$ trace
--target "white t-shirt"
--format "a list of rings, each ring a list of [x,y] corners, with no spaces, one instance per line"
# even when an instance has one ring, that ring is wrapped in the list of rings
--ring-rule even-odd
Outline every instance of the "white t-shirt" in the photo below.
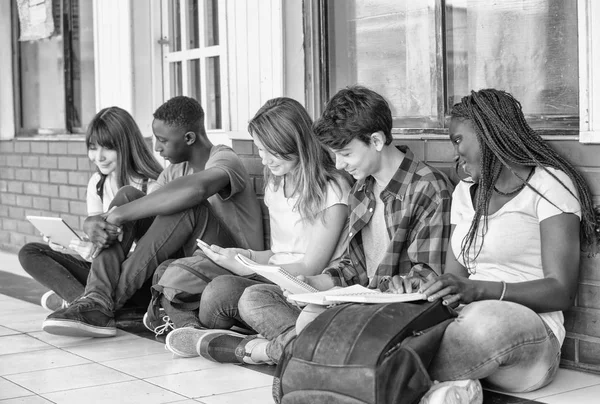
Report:
[[[86,198],[88,216],[101,214],[107,211],[119,188],[116,179],[114,172],[109,175],[104,183],[103,192],[103,198],[101,199],[97,193],[96,187],[101,177],[99,173],[95,172],[90,179],[88,183]],[[131,185],[138,189],[142,190],[143,186],[143,181],[140,179],[131,180]],[[152,192],[157,186],[155,180],[148,180],[147,193]]]
[[[528,183],[554,204],[552,204],[529,188],[525,188],[496,212],[488,217],[488,229],[485,235],[484,246],[475,261],[470,263],[476,272],[469,279],[487,281],[524,282],[543,278],[540,233],[540,222],[545,219],[563,213],[574,213],[581,219],[581,208],[578,200],[547,172],[538,167]],[[451,213],[451,223],[456,226],[451,241],[453,252],[460,263],[465,264],[464,257],[460,256],[461,244],[470,227],[474,212],[469,189],[472,184],[461,182],[457,186],[453,194]],[[562,345],[565,336],[564,319],[562,311],[539,314],[553,332]],[[546,168],[552,173],[577,196],[577,192],[572,182],[564,172],[550,168]],[[482,238],[478,237],[476,249],[480,244]],[[480,231],[483,224],[481,220]]]
[[[271,181],[265,189],[264,201],[269,210],[269,214],[271,241],[271,250],[273,254],[268,263],[275,265],[287,264],[301,260],[306,254],[312,233],[316,225],[322,225],[319,218],[313,223],[302,220],[299,212],[293,209],[298,197],[286,198],[284,194],[284,185],[280,185],[276,191],[274,185]],[[350,186],[346,181],[340,180],[340,188],[330,181],[327,188],[324,210],[337,204],[347,205]],[[348,223],[347,220],[343,230],[328,266],[332,265],[340,260],[348,243]]]
[[[367,273],[370,282],[371,282],[383,257],[387,250],[391,241],[389,236],[385,219],[385,205],[380,196],[381,193],[385,187],[379,185],[376,180],[373,184],[373,193],[375,197],[375,207],[370,222],[361,230],[361,234],[363,245],[363,250],[365,254]]]

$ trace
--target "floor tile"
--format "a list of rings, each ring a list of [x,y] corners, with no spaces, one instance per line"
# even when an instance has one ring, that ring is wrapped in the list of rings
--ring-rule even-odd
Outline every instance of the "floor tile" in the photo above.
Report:
[[[52,346],[25,334],[19,334],[15,335],[0,336],[0,355],[34,351],[53,348]]]
[[[100,386],[52,393],[43,394],[43,396],[57,404],[103,404],[107,403],[132,404],[158,404],[181,401],[186,398],[172,392],[143,381],[131,381]]]
[[[135,335],[117,329],[117,334],[115,337],[107,338],[76,337],[69,337],[50,334],[43,331],[32,332],[28,333],[31,336],[53,346],[61,348],[79,346],[96,344],[101,343],[120,342],[126,340],[137,339]]]
[[[595,386],[589,387],[570,391],[565,393],[548,396],[540,399],[540,401],[549,404],[565,404],[569,403],[578,404],[597,404],[600,400],[600,384]]]
[[[107,361],[117,359],[145,356],[151,354],[164,352],[164,346],[160,343],[140,338],[132,339],[128,339],[121,341],[117,340],[109,342],[103,341],[99,338],[97,342],[87,345],[63,348],[64,350],[89,359],[95,361]]]
[[[19,397],[31,395],[32,392],[10,381],[0,377],[0,399],[6,399]]]
[[[98,364],[83,364],[85,365],[72,366],[18,374],[5,376],[5,378],[38,394],[66,390],[116,383],[133,380],[132,377]]]
[[[0,400],[0,404],[52,404],[52,402],[45,399],[39,396],[29,396],[12,399],[4,400]]]
[[[556,377],[551,384],[539,390],[533,392],[520,394],[516,393],[511,393],[512,396],[534,400],[560,393],[600,384],[600,376],[566,369],[559,369]]]
[[[152,383],[191,398],[197,398],[215,394],[219,394],[260,387],[271,386],[272,381],[272,377],[234,365],[222,365],[211,369],[150,378],[146,380]]]
[[[169,352],[159,354],[102,362],[103,365],[116,369],[124,373],[143,379],[159,376],[168,375],[199,370],[211,368],[220,366],[220,364],[201,358],[185,358],[175,357]]]
[[[265,404],[274,403],[271,386],[265,387],[224,394],[200,398],[196,400],[206,404],[237,404],[241,403],[248,404]]]
[[[48,349],[48,350],[29,352],[0,356],[0,375],[5,375],[56,368],[83,364],[90,362],[86,359],[58,349]]]
[[[11,335],[18,334],[21,332],[16,330],[1,326],[0,327],[0,336]]]
[[[42,331],[42,325],[47,316],[47,312],[43,314],[36,314],[10,323],[10,327],[20,332],[29,333],[34,332],[38,332]]]

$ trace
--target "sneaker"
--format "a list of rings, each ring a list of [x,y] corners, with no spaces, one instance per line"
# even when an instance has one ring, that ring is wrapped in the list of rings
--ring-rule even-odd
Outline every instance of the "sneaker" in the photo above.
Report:
[[[436,382],[422,398],[420,404],[483,404],[483,393],[481,383],[476,379],[468,379],[464,380],[441,382]]]
[[[43,330],[51,334],[79,337],[111,337],[116,335],[116,326],[113,313],[111,312],[95,301],[88,298],[82,298],[72,303],[68,308],[58,310],[48,316],[41,326]]]
[[[43,294],[41,298],[40,305],[44,308],[48,310],[53,312],[60,309],[68,307],[68,303],[57,294],[51,290]]]
[[[143,323],[146,328],[154,333],[157,337],[162,335],[167,334],[175,328],[173,323],[170,319],[168,315],[162,315],[157,319],[153,319],[147,311],[143,317]],[[160,311],[164,313],[164,309]]]
[[[215,362],[224,363],[237,363],[258,365],[261,364],[275,364],[271,361],[265,362],[257,362],[251,359],[251,354],[252,348],[258,341],[264,341],[264,339],[258,339],[256,335],[249,336],[241,334],[220,330],[213,330],[204,332],[197,343],[197,350],[200,356]]]
[[[184,327],[182,328],[178,328],[169,333],[166,337],[165,342],[166,349],[178,356],[187,358],[200,356],[196,348],[198,340],[208,331],[191,327]]]

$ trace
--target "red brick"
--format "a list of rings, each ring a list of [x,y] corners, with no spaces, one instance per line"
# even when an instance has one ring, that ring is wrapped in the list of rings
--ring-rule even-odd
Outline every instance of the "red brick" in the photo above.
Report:
[[[45,184],[40,184],[40,191],[41,195],[47,196],[51,198],[53,198],[58,197],[59,193],[57,185]]]
[[[87,148],[85,142],[86,141],[81,141],[77,142],[69,142],[67,145],[68,154],[72,156],[75,155],[87,155]]]
[[[78,199],[81,200],[86,200],[87,190],[87,188],[81,187],[79,187],[78,190]]]
[[[40,195],[40,184],[38,183],[31,182],[27,183],[23,183],[23,193],[30,195]]]
[[[27,141],[15,141],[14,147],[14,151],[17,153],[30,153],[30,143]]]
[[[17,194],[16,199],[17,206],[24,208],[29,208],[33,207],[33,204],[32,197],[28,195],[18,195]]]
[[[9,167],[5,168],[2,168],[2,170],[0,170],[0,178],[7,179],[14,179],[15,177],[15,168]]]
[[[0,217],[8,217],[8,206],[2,205],[0,203]]]
[[[1,154],[0,155],[0,166],[6,166],[7,164],[7,155]]]
[[[0,152],[5,152],[10,153],[14,152],[14,141],[10,140],[6,141],[7,140],[3,141],[0,141]]]
[[[51,210],[56,212],[69,213],[70,209],[69,208],[69,201],[61,199],[51,199]]]
[[[9,217],[19,219],[24,218],[25,214],[25,212],[24,208],[19,207],[9,206]]]
[[[31,179],[31,169],[15,169],[15,179],[25,181],[30,181]]]
[[[42,168],[56,169],[58,166],[58,158],[55,156],[40,156],[39,161],[39,167]]]
[[[57,141],[55,142],[50,142],[49,145],[49,154],[61,154],[66,155],[67,153],[67,143],[62,141]]]
[[[11,231],[15,231],[17,230],[18,222],[17,220],[10,218],[3,218],[2,221],[2,228],[5,230]]]
[[[31,153],[44,154],[48,154],[48,143],[44,141],[32,141],[31,144]]]
[[[32,179],[39,182],[43,182],[45,183],[49,182],[49,174],[48,170],[42,169],[32,169],[31,171],[32,175]]]
[[[52,183],[68,184],[68,175],[66,171],[61,171],[51,170],[49,174],[51,184]]]
[[[68,199],[79,199],[78,196],[78,188],[73,186],[64,185],[60,185],[59,188],[59,195],[61,198]]]
[[[87,214],[87,206],[85,202],[77,201],[71,201],[69,202],[70,208],[70,213],[76,215],[82,216],[86,216]]]
[[[8,155],[6,158],[6,163],[8,166],[15,167],[21,167],[22,165],[22,156],[20,155],[16,155],[12,154],[14,155]]]
[[[15,246],[18,248],[22,247],[26,242],[26,240],[25,235],[18,233],[12,232],[10,235],[10,244]]]
[[[17,229],[19,233],[30,235],[33,235],[38,233],[34,226],[28,221],[26,220],[24,221],[19,221],[17,225]]]
[[[37,209],[48,210],[50,210],[50,199],[46,197],[33,197],[33,207]]]
[[[15,194],[7,193],[3,193],[1,194],[0,195],[0,203],[3,205],[15,205],[16,203],[16,196]]]
[[[72,185],[76,185],[87,186],[89,179],[89,174],[85,172],[81,172],[77,171],[78,172],[69,172],[68,175],[68,183]]]
[[[579,362],[592,365],[600,365],[600,343],[583,340],[579,340]]]
[[[0,180],[0,192],[7,192],[8,190],[8,181],[4,180]]]
[[[68,170],[77,170],[77,158],[75,157],[62,157],[62,156],[58,158],[58,167],[59,169]]]
[[[585,308],[574,307],[563,313],[565,314],[565,329],[569,332],[600,338],[600,310]]]
[[[15,193],[19,193],[17,194],[23,193],[23,183],[19,181],[8,181],[8,187],[7,191],[10,192]]]
[[[77,158],[78,164],[78,170],[92,171],[92,164],[88,157],[79,157]]]
[[[38,168],[39,166],[39,157],[37,156],[23,156],[23,167]]]

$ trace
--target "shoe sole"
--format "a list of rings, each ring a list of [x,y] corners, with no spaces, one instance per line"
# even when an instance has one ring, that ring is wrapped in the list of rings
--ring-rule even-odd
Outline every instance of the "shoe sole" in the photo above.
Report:
[[[56,335],[75,337],[90,337],[101,338],[112,337],[116,335],[117,331],[116,327],[103,327],[95,326],[79,322],[62,320],[45,320],[42,326],[42,330],[48,333]]]

